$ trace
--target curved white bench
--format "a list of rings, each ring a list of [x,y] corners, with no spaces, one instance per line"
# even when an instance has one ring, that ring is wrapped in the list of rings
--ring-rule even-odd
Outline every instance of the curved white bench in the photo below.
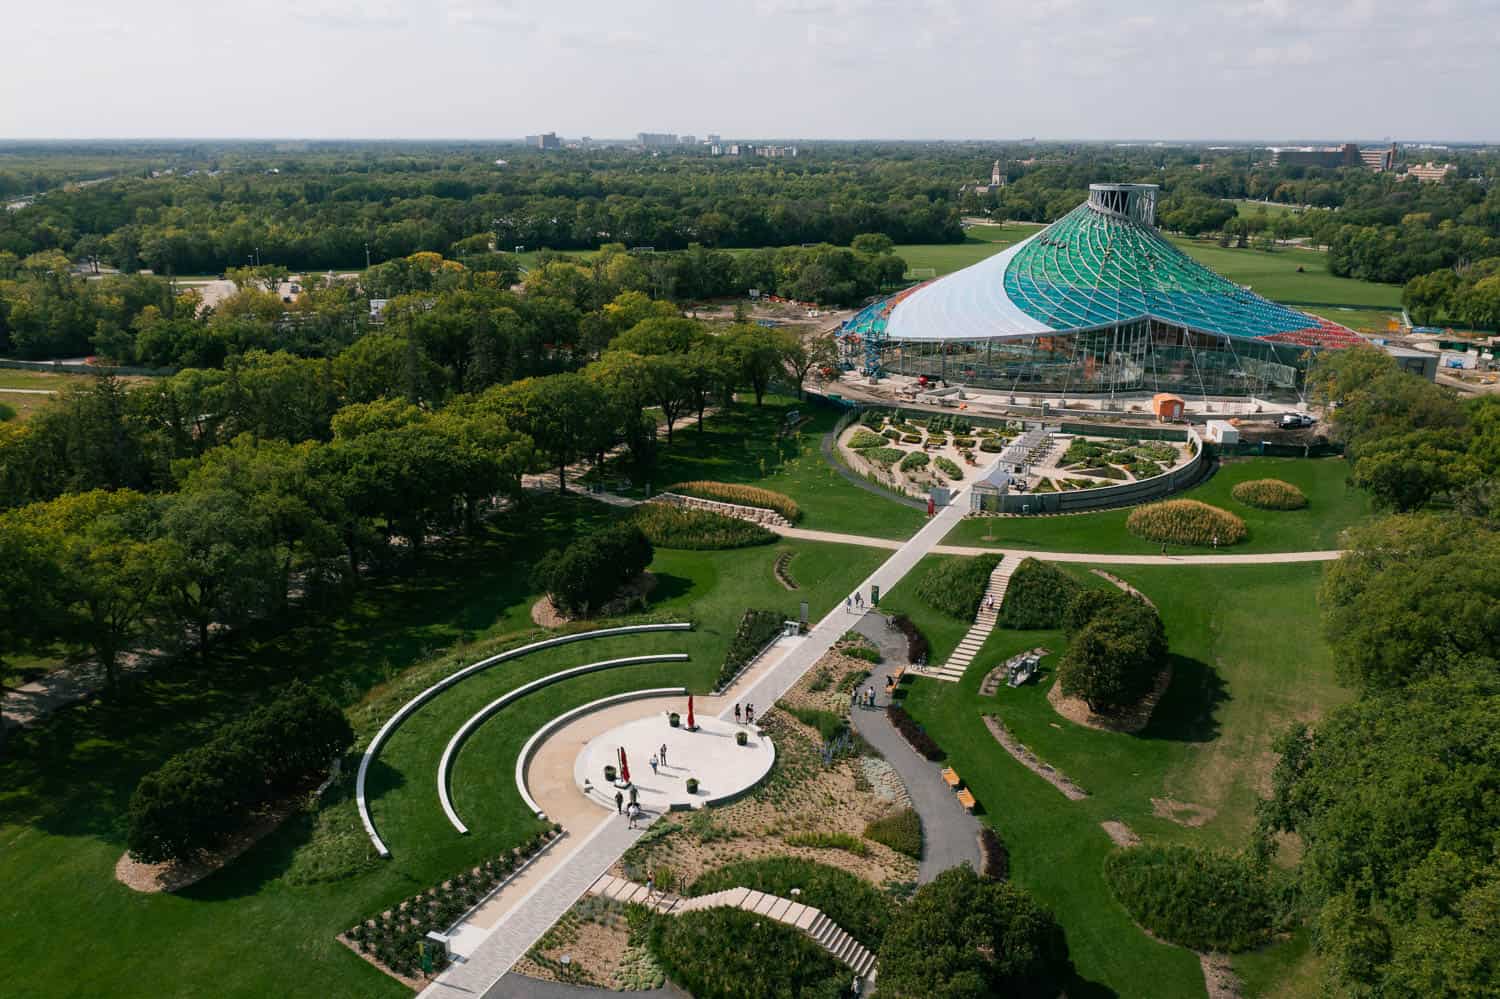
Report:
[[[654,632],[692,630],[690,621],[626,626],[575,633],[547,639],[503,652],[456,671],[416,695],[399,709],[381,728],[372,739],[361,760],[356,779],[355,796],[360,819],[372,843],[381,857],[388,859],[391,853],[376,831],[370,813],[365,791],[368,769],[376,753],[399,724],[430,698],[474,673],[491,666],[538,651],[578,641]]]
[[[517,759],[515,778],[517,788],[522,798],[538,819],[546,819],[545,813],[529,792],[525,779],[525,770],[541,741],[562,727],[579,717],[602,708],[633,700],[657,697],[686,696],[689,692],[687,687],[667,687],[633,691],[602,698],[571,710],[552,719],[536,731],[524,745]]]
[[[690,658],[686,653],[661,653],[619,658],[591,663],[550,674],[511,690],[483,707],[460,726],[446,746],[439,763],[437,774],[438,789],[441,805],[450,822],[460,834],[465,834],[469,831],[457,814],[453,806],[449,789],[449,771],[459,748],[478,726],[503,707],[535,691],[555,683],[575,677],[612,668],[662,662],[684,662]],[[535,813],[534,802],[527,801]]]

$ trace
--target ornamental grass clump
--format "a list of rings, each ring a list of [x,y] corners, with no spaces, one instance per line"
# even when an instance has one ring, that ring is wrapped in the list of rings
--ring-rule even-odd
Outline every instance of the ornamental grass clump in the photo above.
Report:
[[[1127,527],[1132,533],[1149,540],[1173,544],[1207,546],[1216,543],[1221,546],[1236,544],[1247,536],[1244,521],[1230,512],[1196,500],[1176,499],[1151,504],[1135,509],[1127,518]]]
[[[631,518],[653,546],[689,550],[719,550],[746,547],[774,542],[779,536],[760,525],[743,519],[724,516],[710,511],[674,506],[664,503],[652,502],[639,505]]]
[[[1247,481],[1236,484],[1232,489],[1231,493],[1234,499],[1247,505],[1268,510],[1291,510],[1305,508],[1308,502],[1304,493],[1296,486],[1283,480],[1268,478]]]
[[[703,480],[697,480],[675,484],[665,491],[693,497],[775,511],[792,523],[802,518],[800,508],[792,498],[781,493],[749,485]]]

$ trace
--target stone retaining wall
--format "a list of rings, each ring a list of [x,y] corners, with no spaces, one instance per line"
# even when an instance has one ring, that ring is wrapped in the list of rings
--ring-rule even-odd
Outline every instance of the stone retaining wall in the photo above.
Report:
[[[677,506],[708,511],[725,516],[748,521],[768,527],[792,527],[791,523],[781,514],[773,510],[689,496],[668,492],[662,492],[651,501],[662,502]]]

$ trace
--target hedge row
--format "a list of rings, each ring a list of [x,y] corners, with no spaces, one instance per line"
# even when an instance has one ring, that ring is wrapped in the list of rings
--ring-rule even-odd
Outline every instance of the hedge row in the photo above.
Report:
[[[1238,952],[1266,944],[1276,924],[1277,898],[1265,869],[1243,857],[1184,846],[1142,846],[1111,854],[1105,861],[1105,877],[1116,897],[1140,926],[1173,943],[1199,951]]]
[[[534,580],[539,588],[548,594],[557,608],[567,614],[586,615],[607,603],[625,583],[637,577],[651,562],[653,555],[652,543],[633,519],[608,525],[576,539],[562,551],[552,550],[539,560],[534,571]]]
[[[980,841],[982,856],[982,876],[989,880],[1004,881],[1008,880],[1009,870],[1009,855],[1008,850],[998,833],[991,826],[981,826]]]
[[[745,612],[728,649],[716,683],[717,687],[722,688],[758,653],[779,633],[785,620],[782,614],[775,611],[750,609]]]
[[[864,837],[915,859],[920,859],[923,848],[923,827],[919,816],[913,808],[906,808],[871,822],[864,829]]]
[[[912,747],[916,751],[927,759],[935,761],[943,759],[945,755],[942,749],[938,745],[902,706],[895,704],[889,704],[886,709],[887,715],[894,726]]]
[[[1291,510],[1306,507],[1308,502],[1304,493],[1296,486],[1283,480],[1268,478],[1267,479],[1249,480],[1236,484],[1231,491],[1233,498],[1245,504],[1259,508],[1273,510]]]
[[[915,665],[925,664],[930,653],[930,644],[914,623],[905,614],[896,614],[892,620],[896,627],[905,635],[907,642],[907,654],[908,662]]]
[[[254,709],[244,718],[220,727],[207,743],[179,753],[139,781],[128,808],[127,848],[133,857],[147,863],[190,859],[215,846],[245,823],[256,806],[284,796],[327,768],[331,760],[347,751],[353,742],[353,731],[342,711],[327,698],[295,680],[273,701]]]
[[[844,968],[806,934],[787,926],[739,909],[715,908],[657,917],[651,920],[647,947],[673,982],[698,999],[742,999],[747,996],[795,996],[807,999],[841,999],[847,979]],[[774,968],[774,987],[766,971]]]
[[[1196,500],[1178,499],[1159,502],[1136,508],[1127,519],[1127,528],[1134,533],[1149,540],[1176,544],[1206,546],[1214,543],[1216,538],[1218,545],[1231,545],[1243,540],[1247,533],[1242,520],[1230,512]]]
[[[782,493],[748,485],[705,480],[696,480],[676,484],[668,488],[668,492],[716,501],[772,510],[794,523],[801,518],[802,513],[797,503],[790,497]]]
[[[1065,571],[1050,564],[1028,557],[1022,561],[1011,576],[1002,605],[1000,619],[1005,627],[1015,629],[1048,629],[1062,626],[1067,607],[1081,589],[1079,583]]]
[[[653,546],[693,550],[715,550],[739,548],[771,543],[779,539],[775,533],[757,523],[704,510],[675,506],[667,503],[653,502],[637,506],[632,519]]]
[[[923,575],[917,586],[917,595],[931,606],[953,617],[966,620],[972,619],[977,612],[994,570],[1001,562],[1000,555],[983,555],[971,558],[956,557],[940,561]]]

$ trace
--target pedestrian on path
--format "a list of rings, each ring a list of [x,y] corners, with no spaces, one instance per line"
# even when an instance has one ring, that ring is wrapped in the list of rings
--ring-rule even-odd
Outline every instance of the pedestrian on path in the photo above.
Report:
[[[737,701],[734,706],[734,716],[736,724],[741,723],[741,706]]]
[[[1167,556],[1167,546],[1166,542],[1163,542],[1161,550],[1161,556]]]
[[[1212,538],[1212,548],[1216,551],[1219,543],[1219,538],[1217,534],[1214,534]]]
[[[851,707],[857,706],[859,702],[860,694],[856,685],[851,691]]]
[[[649,873],[646,884],[648,902],[654,890],[654,873]]]
[[[661,765],[666,766],[667,765],[668,755],[667,745],[663,743],[660,748],[659,754]]]
[[[631,805],[637,805],[638,801],[638,789],[633,784],[630,789],[629,798]]]
[[[615,800],[617,807],[617,815],[622,811],[624,800],[624,796],[621,791],[617,790],[615,796]]]
[[[864,600],[862,591],[855,595],[856,606],[858,609],[863,610],[864,604]]]
[[[630,829],[636,829],[636,815],[638,807],[634,804],[632,804],[628,807],[626,812]]]
[[[852,613],[852,597],[846,595],[845,605],[846,609],[846,613]]]
[[[658,771],[658,760],[657,756],[653,754],[649,761],[649,764],[653,772],[653,775],[656,775]]]

